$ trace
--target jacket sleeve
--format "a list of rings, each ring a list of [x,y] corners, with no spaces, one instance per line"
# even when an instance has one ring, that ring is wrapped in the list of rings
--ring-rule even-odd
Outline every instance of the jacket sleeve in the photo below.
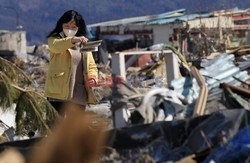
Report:
[[[88,52],[88,76],[91,77],[89,78],[94,77],[97,82],[98,79],[98,71],[97,66],[93,57],[92,52]]]
[[[65,51],[70,48],[74,46],[74,45],[71,41],[73,37],[59,38],[51,37],[49,38],[48,39],[48,44],[50,51],[56,53],[60,53]]]

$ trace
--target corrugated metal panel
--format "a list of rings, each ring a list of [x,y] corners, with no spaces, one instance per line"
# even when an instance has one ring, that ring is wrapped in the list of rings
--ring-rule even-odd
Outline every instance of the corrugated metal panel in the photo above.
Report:
[[[166,17],[170,17],[168,16],[173,15],[177,13],[181,13],[184,14],[186,10],[184,9],[179,9],[181,10],[176,10],[169,12],[163,13],[155,16],[156,19],[161,19]]]
[[[200,69],[200,73],[204,76],[209,89],[208,101],[210,101],[216,99],[218,100],[221,95],[222,90],[219,87],[220,84],[224,82],[229,83],[236,86],[241,84],[240,82],[235,79],[236,78],[240,79],[242,81],[247,81],[250,77],[247,71],[240,71],[239,67],[235,66],[235,64],[233,63],[235,59],[234,55],[230,54],[221,54],[221,55],[211,60],[204,59],[201,63],[201,66],[205,68]],[[194,78],[186,77],[187,78],[182,78],[171,82],[171,87],[178,93],[184,96],[187,100],[189,104],[195,101],[198,97],[199,87],[196,80]]]

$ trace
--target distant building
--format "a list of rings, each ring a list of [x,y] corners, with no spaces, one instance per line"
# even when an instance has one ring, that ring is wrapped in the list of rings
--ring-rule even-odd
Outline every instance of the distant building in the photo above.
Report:
[[[243,38],[243,40],[245,36],[246,39],[245,44],[250,44],[250,10],[246,10],[245,12],[241,13],[237,13],[233,14],[233,17],[232,15],[234,21],[235,27],[234,25],[234,30],[239,32],[239,37]]]
[[[156,29],[153,25],[147,24],[150,22],[154,20],[163,19],[168,17],[184,15],[182,14],[186,11],[182,9],[157,15],[143,16],[123,19],[111,21],[100,23],[89,25],[92,29],[95,28],[97,37],[104,40],[108,48],[108,51],[112,52],[115,51],[120,51],[133,48],[141,48],[148,47],[156,43],[156,40],[159,40],[158,36],[156,33],[157,27]]]
[[[106,44],[111,45],[108,50],[111,51],[119,50],[119,51],[123,50],[122,48],[129,49],[129,47],[141,48],[148,47],[154,44],[158,44],[163,43],[171,44],[173,40],[173,36],[176,31],[177,30],[186,28],[188,23],[189,28],[201,28],[201,27],[209,29],[213,31],[220,28],[221,30],[230,28],[231,30],[234,24],[232,18],[228,16],[217,16],[212,13],[192,14],[186,14],[184,8],[179,10],[173,11],[156,15],[145,16],[129,18],[88,25],[92,28],[96,28],[96,33],[99,38],[106,40]],[[122,46],[118,43],[123,41]],[[116,48],[114,50],[111,48]]]
[[[250,9],[246,9],[244,10],[240,10],[224,11],[220,11],[215,14],[217,15],[221,15],[225,16],[232,17],[233,22],[234,26],[233,27],[232,38],[233,36],[232,44],[234,44],[236,46],[244,45],[248,44],[249,46],[250,42]]]
[[[26,48],[27,44],[26,37],[26,32],[24,31],[14,31],[0,30],[0,50],[11,51],[13,51],[17,53],[21,53],[26,54],[27,52]]]

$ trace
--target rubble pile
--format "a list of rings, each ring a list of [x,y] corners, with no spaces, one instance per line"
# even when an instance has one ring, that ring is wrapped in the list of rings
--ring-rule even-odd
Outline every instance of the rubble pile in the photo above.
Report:
[[[27,62],[25,62],[17,58],[16,58],[13,60],[14,64],[18,66],[20,68],[34,81],[36,85],[39,89],[39,90],[43,91],[46,78],[47,71],[48,67],[48,62],[45,60],[41,58],[37,58],[35,59],[30,57],[29,61]]]
[[[243,47],[233,51],[203,58],[200,62],[197,68],[189,64],[183,64],[184,60],[179,55],[173,54],[179,57],[178,62],[184,73],[180,73],[178,78],[173,80],[166,85],[166,79],[163,80],[161,85],[154,79],[166,71],[159,72],[159,70],[165,67],[164,57],[160,56],[157,60],[150,60],[145,67],[130,69],[127,80],[115,81],[114,87],[102,87],[101,85],[93,88],[96,95],[99,100],[99,104],[87,106],[87,110],[109,118],[107,122],[109,125],[107,133],[108,136],[104,154],[101,158],[101,162],[123,161],[126,162],[173,162],[191,160],[194,162],[209,162],[213,161],[224,162],[249,160],[250,151],[250,147],[243,147],[245,143],[249,144],[249,138],[245,134],[249,132],[250,91],[249,86],[250,77],[249,74],[249,64],[250,56],[248,52],[248,47]],[[15,59],[14,63],[28,74],[42,90],[45,79],[47,64],[46,59],[40,57],[30,56],[29,62],[25,62]],[[99,76],[103,81],[108,76],[112,75],[111,69],[106,65],[98,65],[99,70]],[[27,140],[19,147],[21,152],[25,155],[21,149],[29,147],[38,140],[32,141]],[[16,146],[15,141],[10,143],[0,145],[0,150],[4,149],[8,146]],[[229,146],[234,150],[238,150],[237,154],[231,156]],[[130,78],[132,74],[136,78]],[[120,86],[116,87],[117,81]]]
[[[148,155],[153,158],[154,162],[176,161],[196,153],[196,160],[203,158],[209,154],[213,149],[230,140],[238,131],[240,124],[244,122],[244,116],[249,116],[245,109],[238,109],[236,110],[225,110],[221,112],[216,112],[210,115],[199,116],[199,117],[189,119],[166,122],[163,121],[154,123],[130,127],[129,128],[115,129],[110,132],[109,146],[113,147],[115,151],[107,153],[104,159],[109,161],[116,160],[134,162],[141,159],[146,155]]]
[[[166,64],[164,54],[154,57],[145,65],[140,68],[128,68],[126,79],[119,81],[115,79],[112,87],[103,87],[97,83],[93,90],[100,103],[93,105],[88,105],[86,111],[94,112],[101,115],[105,118],[110,118],[104,123],[109,124],[107,134],[107,140],[104,153],[100,159],[101,162],[111,162],[115,161],[126,162],[185,162],[188,160],[192,162],[239,162],[250,160],[249,136],[250,100],[250,77],[249,72],[250,66],[250,55],[249,46],[245,46],[226,53],[226,52],[212,56],[204,57],[200,60],[198,66],[187,62],[183,56],[173,48],[171,54],[177,58],[179,72],[178,77],[167,83],[166,77],[165,73],[170,73],[165,69]],[[19,67],[34,81],[38,88],[42,91],[45,80],[48,62],[44,57],[34,55],[29,57],[27,62],[16,59],[12,61]],[[20,144],[16,141],[0,144],[0,151],[9,146],[18,147],[19,150],[25,157],[27,152],[23,149],[32,149],[29,147],[39,140],[39,138],[24,141]],[[99,80],[104,80],[110,76],[119,79],[112,72],[108,65],[98,64]],[[156,80],[158,75],[162,75],[162,80]],[[232,151],[238,151],[231,155]]]
[[[222,158],[218,157],[223,148],[231,141],[233,142],[238,141],[242,143],[242,133],[249,131],[247,127],[249,123],[248,119],[249,115],[250,97],[249,81],[250,81],[248,61],[248,55],[239,55],[231,53],[222,53],[211,59],[202,59],[199,66],[199,70],[191,66],[189,74],[172,81],[167,88],[161,88],[149,87],[145,89],[129,87],[124,82],[124,87],[118,88],[113,88],[111,104],[111,109],[113,113],[114,124],[121,111],[126,112],[123,116],[125,122],[118,124],[126,128],[116,128],[110,131],[111,137],[111,141],[109,145],[113,150],[108,149],[108,151],[102,159],[106,161],[116,160],[132,162],[145,158],[147,156],[156,162],[171,161],[177,161],[185,158],[189,156],[194,155],[193,159],[198,162],[203,161],[207,162],[215,160],[227,160],[230,154],[224,154]],[[250,153],[248,148],[238,152],[238,156],[243,156],[242,160],[247,160]],[[240,158],[235,155],[230,158],[233,160],[241,160]],[[241,144],[238,145],[234,144],[233,147],[238,148]],[[137,74],[142,74],[141,68]],[[143,94],[138,90],[144,90]],[[239,132],[240,128],[243,131]]]

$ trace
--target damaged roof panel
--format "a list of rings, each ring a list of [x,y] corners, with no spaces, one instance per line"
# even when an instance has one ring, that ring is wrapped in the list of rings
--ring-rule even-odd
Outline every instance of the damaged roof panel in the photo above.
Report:
[[[204,14],[194,14],[184,15],[176,17],[156,20],[149,22],[147,22],[148,25],[159,24],[166,24],[175,22],[180,21],[185,21],[192,20],[198,18],[205,18],[213,16],[213,14],[211,13],[206,13]]]
[[[179,9],[181,10],[176,10],[164,13],[157,15],[144,16],[128,18],[117,20],[104,22],[96,24],[89,25],[89,27],[106,26],[115,26],[129,24],[135,23],[146,22],[158,19],[162,19],[168,17],[179,16],[184,14],[185,13],[185,9]]]

